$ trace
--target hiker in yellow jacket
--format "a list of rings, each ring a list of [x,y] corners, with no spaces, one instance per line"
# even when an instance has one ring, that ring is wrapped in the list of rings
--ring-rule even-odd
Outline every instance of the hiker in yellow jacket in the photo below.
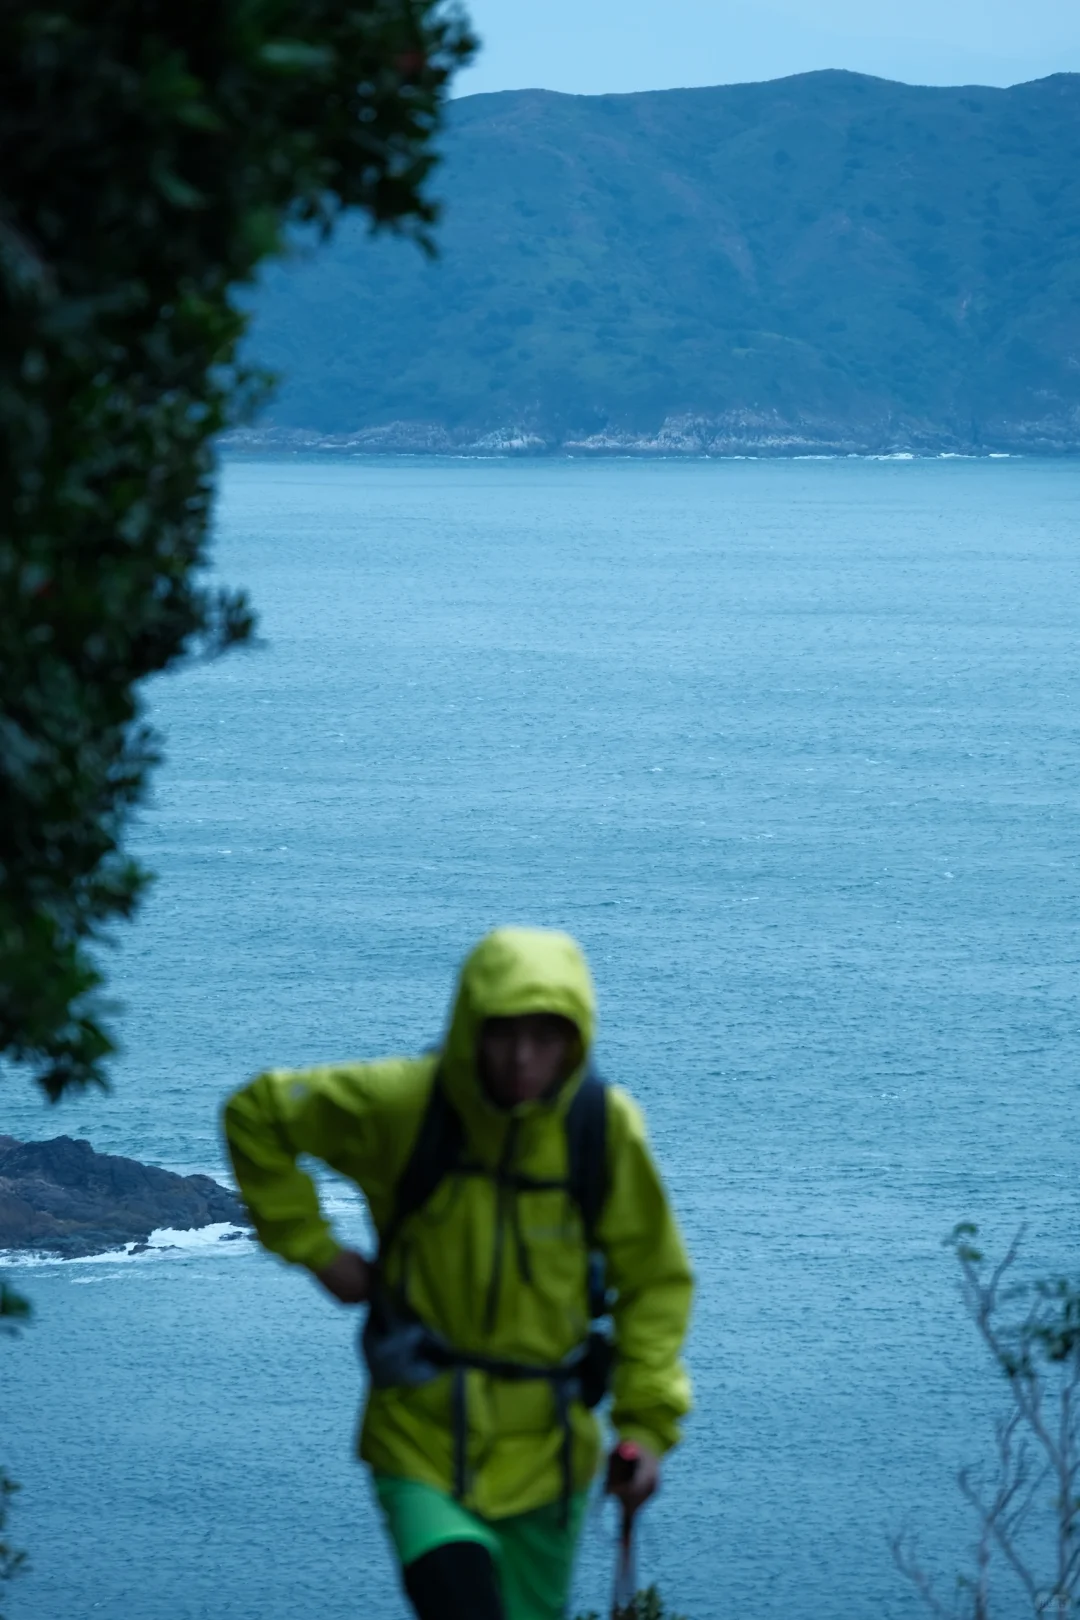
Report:
[[[596,1006],[588,968],[576,943],[556,932],[504,928],[483,939],[464,964],[444,1046],[429,1056],[265,1073],[230,1099],[224,1125],[239,1186],[264,1246],[307,1269],[343,1304],[371,1303],[364,1341],[372,1380],[359,1442],[419,1620],[558,1620],[564,1612],[586,1494],[600,1461],[600,1431],[584,1400],[596,1401],[604,1353],[589,1324],[599,1308],[589,1282],[591,1248],[604,1257],[606,1303],[615,1327],[611,1419],[618,1438],[637,1447],[637,1467],[612,1488],[633,1511],[657,1489],[661,1458],[677,1441],[690,1390],[678,1358],[690,1307],[691,1277],[686,1254],[647,1146],[640,1111],[622,1090],[599,1086],[588,1069]],[[311,1155],[353,1180],[364,1193],[381,1243],[377,1264],[338,1244],[321,1212],[314,1182],[296,1164],[298,1154]]]

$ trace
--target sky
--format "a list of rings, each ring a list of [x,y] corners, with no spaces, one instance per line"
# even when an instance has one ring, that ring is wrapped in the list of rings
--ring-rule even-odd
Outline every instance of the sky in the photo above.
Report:
[[[467,8],[485,45],[475,65],[459,76],[457,94],[530,87],[591,94],[760,80],[824,68],[844,68],[913,83],[1007,85],[1063,71],[1080,71],[1080,0],[828,0],[558,0],[467,0]]]

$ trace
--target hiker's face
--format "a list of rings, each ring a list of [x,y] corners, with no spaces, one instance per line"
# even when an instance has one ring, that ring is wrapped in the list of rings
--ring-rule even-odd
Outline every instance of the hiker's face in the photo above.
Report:
[[[521,1016],[489,1019],[482,1024],[478,1042],[478,1063],[481,1079],[489,1096],[498,1106],[509,1107],[544,1097],[569,1075],[578,1054],[579,1036],[573,1022],[554,1014],[530,1014]]]

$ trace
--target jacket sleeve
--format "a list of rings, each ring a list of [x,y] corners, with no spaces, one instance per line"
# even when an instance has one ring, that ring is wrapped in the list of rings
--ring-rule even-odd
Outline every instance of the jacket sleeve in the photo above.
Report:
[[[262,1244],[285,1259],[317,1271],[331,1262],[341,1247],[321,1209],[315,1183],[296,1163],[299,1154],[311,1155],[353,1179],[367,1191],[368,1171],[380,1163],[379,1112],[373,1105],[366,1064],[293,1071],[269,1071],[230,1097],[223,1112],[225,1137],[238,1184]]]
[[[613,1311],[617,1344],[612,1421],[621,1438],[636,1440],[662,1455],[680,1438],[680,1420],[691,1408],[690,1382],[679,1358],[688,1323],[693,1284],[690,1262],[647,1142],[642,1114],[624,1091],[612,1091],[609,1132],[611,1187],[597,1234],[607,1260],[609,1281],[618,1294]]]

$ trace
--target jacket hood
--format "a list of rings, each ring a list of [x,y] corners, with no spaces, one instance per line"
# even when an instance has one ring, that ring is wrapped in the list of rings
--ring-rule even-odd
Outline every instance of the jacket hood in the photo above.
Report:
[[[513,1113],[566,1108],[584,1073],[595,1034],[595,995],[590,973],[580,946],[566,934],[550,930],[503,927],[484,937],[468,956],[461,971],[442,1059],[443,1082],[450,1098],[472,1135],[501,1137],[507,1112],[496,1108],[482,1090],[476,1064],[477,1035],[484,1019],[535,1013],[556,1013],[573,1022],[579,1032],[582,1047],[573,1073],[550,1102],[523,1104]]]

